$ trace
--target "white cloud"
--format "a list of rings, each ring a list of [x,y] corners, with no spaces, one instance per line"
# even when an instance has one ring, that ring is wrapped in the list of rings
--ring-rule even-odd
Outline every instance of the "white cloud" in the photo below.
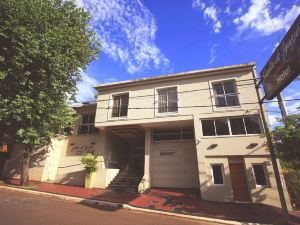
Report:
[[[79,102],[90,101],[94,100],[96,92],[96,90],[92,87],[99,83],[96,79],[92,77],[85,73],[86,72],[81,71],[81,74],[82,80],[77,83],[77,88],[78,90],[76,96],[76,101]]]
[[[232,13],[229,6],[227,6],[225,10],[226,11],[224,11],[227,16],[230,16]]]
[[[210,49],[210,57],[209,64],[211,64],[215,61],[216,57],[216,49],[218,46],[218,44],[214,44]]]
[[[241,15],[243,13],[243,9],[240,7],[239,9],[238,7],[237,14],[237,15]]]
[[[279,121],[278,123],[278,118],[280,118],[280,116],[279,115],[269,114],[268,115],[269,121],[271,126],[274,127],[280,125]]]
[[[199,9],[204,10],[205,6],[205,3],[203,1],[199,0],[194,0],[193,4],[192,5],[193,8],[201,8]]]
[[[222,26],[222,24],[220,20],[218,18],[218,10],[216,6],[215,5],[211,5],[207,7],[206,8],[206,4],[203,1],[199,0],[194,0],[192,6],[194,7],[192,8],[198,9],[202,11],[203,11],[203,15],[205,19],[209,19],[212,21],[213,25],[213,29],[215,33],[219,33]]]
[[[295,19],[300,13],[300,6],[293,5],[290,9],[286,10],[282,10],[277,16],[270,16],[271,12],[271,0],[251,0],[251,4],[247,12],[243,15],[239,17],[236,17],[233,21],[237,26],[239,32],[243,32],[248,29],[253,29],[262,35],[269,35],[276,31],[274,27],[275,24],[276,30],[288,30],[290,26]]]
[[[274,52],[278,46],[279,45],[279,41],[277,41],[274,46],[272,50],[272,52]]]
[[[294,103],[287,105],[286,108],[287,112],[292,114],[297,113],[299,113],[300,111],[300,102],[294,102]]]
[[[278,10],[279,9],[281,5],[280,4],[276,4],[278,5],[275,5],[274,10]]]
[[[212,6],[205,8],[204,12],[204,16],[211,19],[213,22],[214,23],[213,28],[215,33],[219,33],[222,26],[220,21],[218,20],[217,15],[217,8],[215,6]]]
[[[77,5],[90,11],[93,17],[92,25],[97,31],[99,38],[102,43],[102,51],[114,60],[122,63],[127,69],[128,73],[136,73],[153,67],[156,69],[168,67],[170,62],[157,46],[155,42],[157,28],[155,19],[151,12],[146,8],[140,0],[76,0]]]

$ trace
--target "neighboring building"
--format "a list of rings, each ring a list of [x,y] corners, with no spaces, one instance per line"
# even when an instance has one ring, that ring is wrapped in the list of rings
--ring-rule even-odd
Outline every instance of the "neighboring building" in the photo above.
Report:
[[[80,117],[78,124],[74,130],[74,134],[54,141],[53,150],[48,153],[48,157],[41,163],[38,180],[76,185],[84,185],[84,171],[79,159],[83,155],[89,152],[100,154],[101,161],[97,175],[95,187],[144,191],[152,187],[185,188],[195,188],[200,190],[202,199],[217,201],[237,201],[256,202],[280,206],[279,198],[273,170],[266,147],[266,143],[254,81],[256,78],[255,63],[244,64],[154,77],[99,85],[95,87],[98,92],[96,103],[86,104],[74,108]],[[12,171],[14,167],[11,159],[6,164],[6,171]],[[286,199],[289,199],[286,190],[284,185]]]

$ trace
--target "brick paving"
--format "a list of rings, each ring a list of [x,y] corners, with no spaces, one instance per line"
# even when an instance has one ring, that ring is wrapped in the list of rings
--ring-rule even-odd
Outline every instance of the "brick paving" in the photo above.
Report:
[[[160,188],[155,188],[143,194],[135,194],[123,192],[116,192],[100,189],[87,189],[79,187],[57,184],[44,183],[31,181],[29,185],[36,186],[37,191],[59,194],[78,197],[89,199],[99,200],[120,203],[126,203],[136,207],[152,209],[164,211],[214,218],[232,220],[246,222],[251,222],[275,224],[283,224],[282,220],[282,216],[280,208],[262,204],[236,203],[224,203],[201,200],[197,191],[193,190],[172,189]],[[290,212],[290,224],[296,225],[300,225],[300,212]],[[6,183],[9,184],[18,185],[19,180],[10,180]]]

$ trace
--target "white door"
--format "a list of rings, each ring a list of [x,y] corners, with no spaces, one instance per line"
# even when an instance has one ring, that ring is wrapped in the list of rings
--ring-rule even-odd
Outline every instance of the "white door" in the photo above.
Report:
[[[156,143],[152,143],[152,147],[151,150],[152,154],[151,161],[151,187],[161,187],[184,188],[199,188],[199,181],[196,151],[194,141],[184,141],[182,142]]]

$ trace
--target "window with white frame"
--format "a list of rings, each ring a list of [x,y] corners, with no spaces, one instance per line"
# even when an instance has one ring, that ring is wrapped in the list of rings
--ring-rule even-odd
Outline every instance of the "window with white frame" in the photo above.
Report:
[[[158,105],[157,103],[158,108],[157,112],[160,113],[178,112],[178,98],[177,87],[171,87],[169,88],[157,89],[157,93],[158,99],[157,98]]]
[[[88,134],[99,133],[99,129],[95,127],[95,114],[83,114],[85,115],[81,115],[79,127],[78,125],[78,134]]]
[[[211,164],[212,178],[214,186],[215,185],[224,185],[224,173],[223,164]]]
[[[152,132],[152,141],[162,141],[179,140],[183,141],[184,140],[193,140],[194,138],[194,132],[193,128],[165,128],[161,129],[153,129]]]
[[[220,107],[229,107],[238,106],[241,104],[240,103],[237,90],[236,85],[234,80],[230,80],[228,81],[224,81],[213,83],[212,84],[213,91],[214,95],[215,102],[215,106],[219,108]]]
[[[253,166],[253,172],[255,177],[256,185],[259,186],[267,186],[268,184],[268,180],[265,164],[255,164],[251,165]]]
[[[113,101],[112,112],[111,117],[127,117],[128,113],[129,95],[129,93],[127,93],[123,94],[113,95]]]
[[[214,136],[235,135],[242,135],[257,134],[261,134],[261,128],[258,116],[249,116],[245,117],[237,117],[227,118],[213,119],[203,120],[201,121],[202,125],[202,128],[203,136]]]

